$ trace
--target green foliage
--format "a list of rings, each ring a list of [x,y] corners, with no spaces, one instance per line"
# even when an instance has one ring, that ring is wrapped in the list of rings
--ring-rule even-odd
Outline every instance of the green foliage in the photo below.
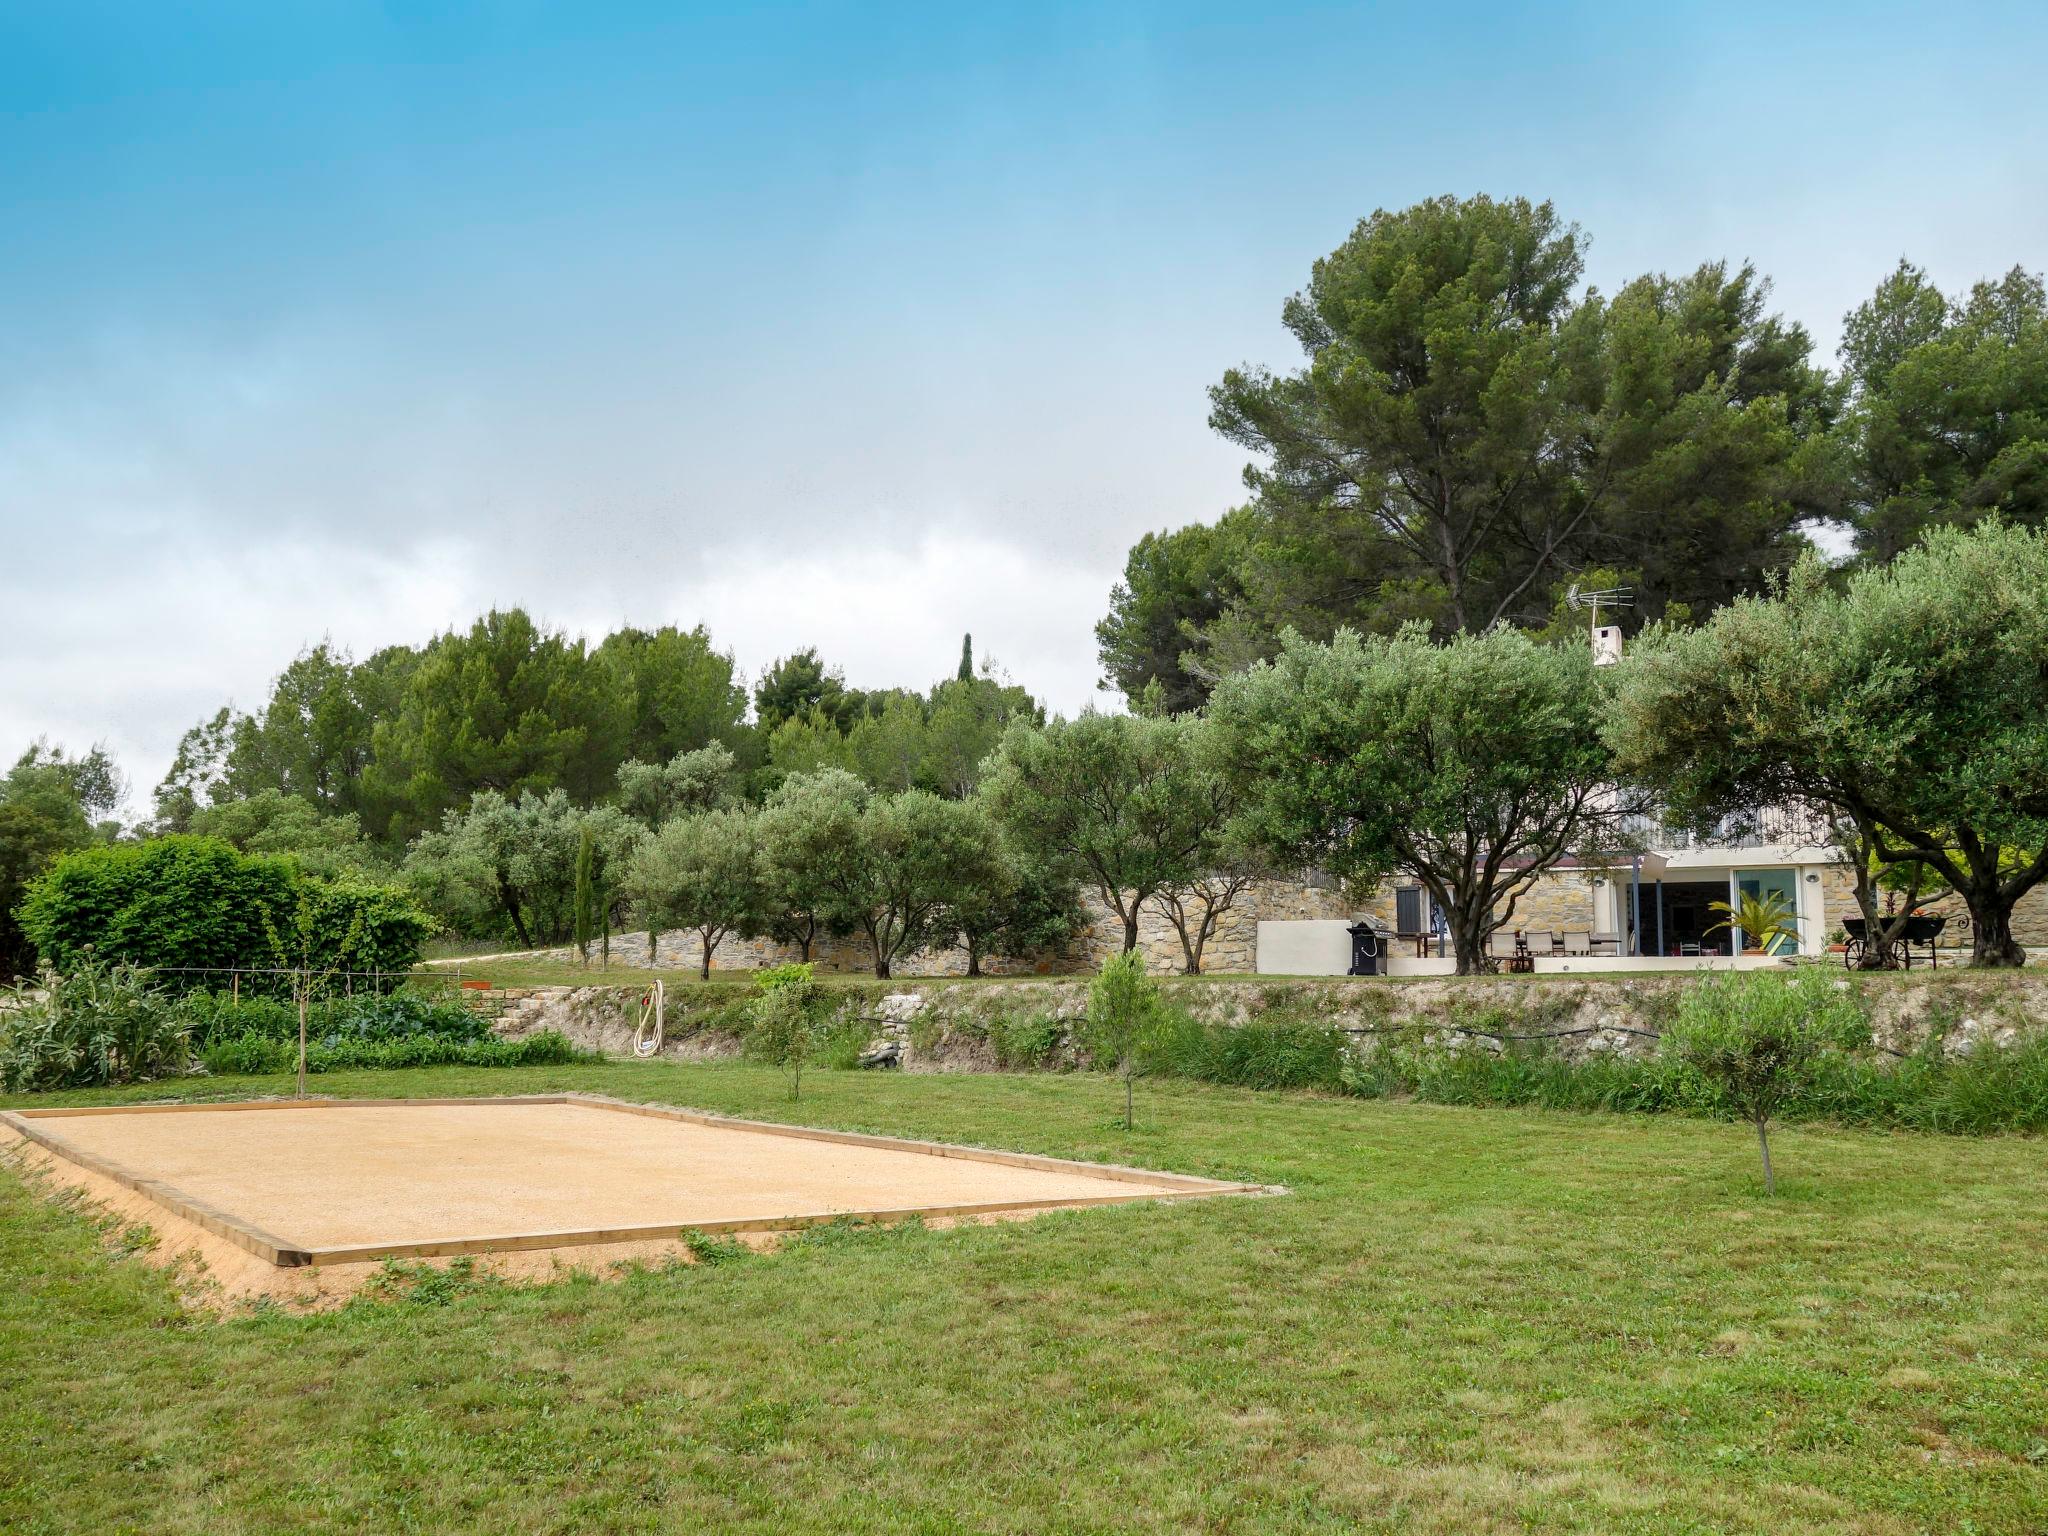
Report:
[[[1991,513],[2036,528],[2048,519],[2048,295],[2039,276],[2017,268],[1953,301],[1942,294],[1924,270],[1902,261],[1845,323],[1842,354],[1855,399],[1844,429],[1853,475],[1852,513],[1860,549],[1875,563],[1904,552],[1929,526],[1973,523]]]
[[[1143,955],[1133,950],[1110,957],[1090,984],[1082,1043],[1097,1069],[1112,1069],[1124,1080],[1124,1127],[1132,1129],[1132,1079],[1153,1056],[1160,1036],[1169,1023],[1169,1015],[1157,982],[1146,975]]]
[[[1341,626],[1386,631],[1418,619],[1439,634],[1482,631],[1497,621],[1541,625],[1550,577],[1585,564],[1617,562],[1642,572],[1642,596],[1653,615],[1675,600],[1702,611],[1745,588],[1799,547],[1799,518],[1832,505],[1824,437],[1836,400],[1804,331],[1764,312],[1767,285],[1753,270],[1710,261],[1685,276],[1644,275],[1607,297],[1579,293],[1583,239],[1545,203],[1442,197],[1364,220],[1282,311],[1307,360],[1296,372],[1232,369],[1212,391],[1212,426],[1262,458],[1249,472],[1258,524],[1234,575],[1238,594],[1202,638],[1215,676],[1268,649],[1289,626],[1322,638]]]
[[[808,962],[769,967],[757,973],[749,1006],[747,1048],[754,1057],[791,1072],[791,1098],[800,1098],[802,1069],[819,1043],[820,1014],[826,1001]]]
[[[573,918],[573,939],[580,956],[587,964],[590,946],[597,930],[599,897],[594,874],[594,844],[591,828],[587,822],[579,828],[574,877]]]
[[[1868,1024],[1849,992],[1832,978],[1810,970],[1790,980],[1765,972],[1704,977],[1686,992],[1675,1017],[1663,1034],[1661,1046],[1717,1088],[1726,1102],[1757,1127],[1767,1191],[1775,1192],[1766,1129],[1824,1051],[1850,1049],[1869,1043]]]
[[[1109,614],[1095,626],[1099,657],[1107,680],[1121,689],[1134,710],[1156,683],[1156,705],[1144,712],[1178,714],[1201,708],[1208,697],[1214,678],[1189,666],[1215,639],[1215,628],[1244,596],[1258,511],[1239,507],[1212,525],[1195,524],[1171,532],[1146,533],[1129,552],[1122,578],[1112,589]]]
[[[763,920],[767,932],[779,942],[797,945],[807,960],[816,937],[837,927],[837,894],[854,883],[862,854],[862,814],[869,792],[858,778],[840,769],[786,779],[769,797],[758,822]]]
[[[1598,734],[1598,690],[1591,658],[1582,647],[1548,648],[1507,627],[1436,643],[1415,625],[1392,637],[1363,637],[1346,630],[1324,645],[1289,636],[1276,659],[1224,680],[1209,712],[1228,775],[1245,797],[1247,835],[1278,859],[1369,885],[1399,870],[1421,881],[1447,913],[1461,974],[1481,969],[1494,918],[1562,857],[1600,839],[1614,813],[1607,756]]]
[[[736,757],[722,742],[713,744],[676,754],[665,762],[627,761],[619,770],[618,779],[621,808],[644,826],[654,829],[674,815],[724,808],[736,798]]]
[[[308,1073],[370,1069],[385,1070],[439,1066],[508,1067],[565,1065],[599,1060],[597,1054],[577,1049],[562,1033],[545,1029],[512,1041],[487,1037],[463,1040],[430,1033],[382,1039],[339,1035],[308,1044],[306,1061]],[[218,1074],[265,1075],[294,1070],[297,1060],[295,1043],[256,1033],[221,1040],[204,1048],[201,1056],[207,1071]]]
[[[595,664],[581,640],[541,630],[525,612],[517,609],[485,615],[465,633],[448,632],[428,644],[407,680],[394,716],[376,727],[371,778],[398,805],[387,833],[400,838],[425,830],[487,788],[511,796],[560,790],[577,804],[589,804],[611,789],[633,731],[633,694],[620,688],[611,668]]]
[[[460,1043],[485,1039],[491,1034],[487,1020],[460,999],[434,997],[411,990],[319,996],[307,1005],[308,1042],[337,1044],[346,1041],[379,1043],[425,1037]],[[299,1013],[292,1003],[280,998],[212,991],[189,993],[176,1001],[175,1010],[202,1049],[229,1040],[259,1038],[296,1045]]]
[[[0,995],[0,1087],[14,1093],[143,1081],[182,1074],[191,1066],[190,1026],[175,1014],[164,994],[136,966],[87,955],[68,974],[46,973],[34,987],[26,984]]]
[[[708,632],[700,626],[687,630],[666,626],[650,631],[627,627],[608,635],[591,656],[592,667],[607,675],[613,692],[630,701],[630,724],[622,745],[627,760],[668,764],[714,747],[729,749],[743,738],[747,699],[732,654],[715,650]]]
[[[762,730],[772,734],[785,722],[817,715],[843,733],[858,716],[862,700],[847,689],[841,670],[827,667],[812,647],[777,660],[764,673],[753,690],[756,715]]]
[[[41,876],[62,853],[89,845],[94,837],[90,816],[82,800],[78,780],[62,762],[52,762],[32,747],[0,781],[0,977],[26,973],[34,967],[34,947],[15,915],[32,881]]]
[[[1056,1015],[1035,1012],[1015,1014],[998,1014],[988,1023],[987,1038],[998,1067],[1007,1071],[1043,1069],[1051,1065],[1067,1037],[1067,1023]]]
[[[1721,914],[1721,920],[1704,930],[1708,934],[1724,931],[1740,934],[1744,947],[1772,954],[1780,952],[1781,946],[1797,946],[1799,935],[1793,903],[1782,891],[1772,889],[1757,893],[1743,893],[1737,903],[1711,902],[1708,909]]]
[[[395,714],[400,694],[418,658],[408,647],[390,648],[357,665],[348,654],[323,643],[300,653],[274,681],[269,699],[255,716],[233,716],[225,724],[225,748],[204,729],[186,739],[217,763],[218,784],[187,785],[191,804],[176,828],[224,836],[246,847],[233,824],[206,824],[201,812],[260,798],[279,798],[308,807],[318,820],[349,818],[374,820],[389,813],[388,798],[375,795],[367,781],[375,727]],[[251,848],[255,851],[297,851],[284,848]],[[213,770],[201,769],[201,778],[211,778]]]
[[[225,840],[245,853],[287,855],[305,872],[326,878],[348,875],[377,876],[388,867],[380,852],[362,837],[355,813],[324,813],[313,801],[267,787],[246,798],[217,800],[195,810],[189,819],[192,834]]]
[[[673,818],[636,847],[628,867],[625,886],[652,927],[693,930],[700,938],[700,977],[709,979],[713,949],[728,933],[749,934],[758,931],[764,920],[764,899],[760,877],[759,813],[728,808]]]
[[[833,925],[866,936],[879,978],[888,978],[898,957],[950,939],[948,916],[954,902],[994,890],[1006,875],[997,831],[980,804],[948,800],[919,789],[896,795],[872,795],[861,810],[855,858],[842,867],[841,877],[829,891],[826,912]]]
[[[1055,949],[1083,928],[1085,917],[1074,880],[1022,855],[1005,840],[999,839],[984,878],[960,881],[934,922],[934,931],[946,934],[968,954],[968,976],[982,975],[982,959],[991,952],[1022,957]]]
[[[406,873],[434,908],[459,932],[509,932],[521,947],[569,938],[574,926],[577,857],[586,825],[591,831],[593,887],[604,896],[623,895],[622,871],[644,829],[616,806],[579,809],[564,791],[554,790],[544,795],[529,793],[513,799],[490,790],[476,796],[465,811],[448,813],[439,829],[420,835],[406,858]]]
[[[1215,823],[1223,782],[1209,771],[1198,748],[1198,727],[1192,719],[1089,713],[1072,720],[1053,720],[1039,727],[1013,723],[988,763],[980,792],[1010,843],[1066,877],[1090,883],[1124,922],[1124,950],[1135,947],[1139,910],[1163,885],[1195,877],[1204,840]]]
[[[173,988],[216,985],[215,980],[191,973],[207,968],[261,971],[286,966],[400,973],[411,970],[433,928],[433,920],[405,890],[348,879],[324,881],[306,877],[288,857],[242,854],[223,841],[185,835],[88,849],[63,856],[33,887],[21,910],[24,927],[48,962],[63,972],[76,968],[89,953],[160,971],[160,983]],[[292,930],[288,956],[278,948],[284,930]]]
[[[2048,872],[2048,614],[2048,534],[1990,523],[1968,530],[1940,527],[1886,568],[1859,572],[1838,588],[1818,561],[1803,563],[1773,595],[1738,600],[1695,629],[1654,635],[1621,666],[1605,729],[1619,771],[1650,785],[1679,813],[1700,818],[1801,801],[1823,805],[1872,832],[1881,862],[1917,859],[1962,895],[1971,913],[1975,961],[2018,965],[2025,955],[2011,935],[2012,905]]]

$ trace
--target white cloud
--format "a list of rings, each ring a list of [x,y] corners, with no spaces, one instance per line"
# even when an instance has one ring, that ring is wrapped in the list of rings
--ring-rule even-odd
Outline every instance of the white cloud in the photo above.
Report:
[[[1096,699],[1091,627],[1105,605],[1109,575],[1095,564],[1065,562],[1046,548],[971,531],[934,528],[908,542],[879,535],[869,548],[850,539],[783,553],[750,541],[719,546],[702,557],[670,544],[637,560],[612,545],[605,579],[590,574],[587,549],[569,562],[579,574],[551,578],[545,551],[516,558],[478,538],[439,537],[387,552],[297,538],[230,548],[209,545],[201,533],[136,537],[94,556],[91,582],[19,564],[0,571],[0,606],[10,615],[0,665],[0,751],[12,752],[41,734],[76,748],[104,739],[133,778],[132,812],[142,812],[184,729],[231,701],[243,709],[259,705],[273,676],[302,648],[327,638],[361,656],[389,643],[418,643],[495,605],[523,604],[541,620],[597,639],[624,623],[703,625],[752,679],[782,654],[813,644],[858,686],[925,686],[952,670],[963,631],[974,633],[977,658],[991,659],[1057,709],[1071,713]]]

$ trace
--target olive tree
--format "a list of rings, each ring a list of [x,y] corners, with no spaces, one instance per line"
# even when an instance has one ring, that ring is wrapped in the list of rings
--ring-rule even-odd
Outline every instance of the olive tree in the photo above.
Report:
[[[1164,883],[1153,901],[1174,929],[1182,947],[1184,974],[1196,975],[1202,972],[1206,944],[1246,891],[1274,871],[1274,864],[1244,819],[1244,787],[1224,769],[1220,730],[1211,722],[1197,722],[1191,772],[1198,777],[1199,791],[1191,798],[1191,811],[1202,819],[1201,834],[1186,877]]]
[[[1677,1013],[1662,1035],[1659,1048],[1696,1071],[1715,1088],[1729,1108],[1751,1123],[1757,1134],[1766,1194],[1776,1194],[1768,1137],[1768,1124],[1804,1084],[1815,1062],[1830,1050],[1849,1050],[1868,1043],[1868,1025],[1855,998],[1824,975],[1812,972],[1790,978],[1762,972],[1702,977],[1681,995]]]
[[[1111,1068],[1121,1078],[1124,1090],[1124,1130],[1133,1129],[1133,1081],[1143,1057],[1153,1047],[1168,1013],[1157,982],[1146,975],[1142,953],[1127,951],[1108,958],[1089,986],[1085,1024],[1086,1047],[1097,1066]]]
[[[728,808],[672,818],[636,848],[629,864],[628,887],[647,914],[651,932],[656,926],[695,931],[701,944],[700,978],[709,979],[713,951],[728,934],[756,932],[762,920],[763,902],[758,872],[758,832],[755,813]]]
[[[838,895],[851,885],[862,848],[862,812],[873,792],[857,776],[839,768],[788,777],[769,797],[759,819],[760,874],[765,929],[776,941],[797,946],[803,961],[809,961],[817,937],[840,928]]]
[[[888,979],[899,957],[947,938],[945,912],[961,893],[994,883],[1001,875],[1001,853],[995,830],[978,807],[915,789],[896,795],[872,795],[861,812],[856,857],[849,861],[830,897],[830,910],[838,923],[867,937],[877,978]]]
[[[734,799],[737,773],[735,755],[724,743],[714,742],[703,747],[678,753],[663,764],[631,760],[621,765],[617,777],[620,803],[625,812],[649,827],[656,827],[673,815],[713,809],[728,805]]]
[[[1009,838],[1021,848],[1092,884],[1123,924],[1123,953],[1135,950],[1141,908],[1167,885],[1195,878],[1222,782],[1198,763],[1194,719],[1090,713],[1068,720],[1055,719],[1042,727],[1013,724],[984,767],[981,790]]]
[[[1549,647],[1504,626],[1434,644],[1418,625],[1390,637],[1365,637],[1343,629],[1326,645],[1288,634],[1277,657],[1224,680],[1210,702],[1225,768],[1245,797],[1246,832],[1277,856],[1366,885],[1403,872],[1423,885],[1446,917],[1460,975],[1483,970],[1489,935],[1512,918],[1518,899],[1566,854],[1610,843],[1627,806],[1610,785],[1595,704],[1598,688],[1590,655],[1583,646]]]
[[[1054,948],[1080,930],[1085,920],[1073,880],[999,839],[996,858],[984,872],[986,877],[959,883],[936,922],[966,954],[968,977],[981,976],[983,958],[992,952],[1021,957]]]
[[[1989,522],[1974,529],[1938,528],[1888,566],[1857,573],[1838,586],[1816,560],[1803,561],[1772,594],[1738,600],[1696,630],[1655,634],[1622,666],[1605,728],[1619,769],[1649,784],[1682,813],[1742,812],[1799,799],[1827,808],[1859,828],[1869,856],[1888,869],[1918,863],[1953,888],[1971,914],[1974,964],[2005,967],[2025,963],[2012,931],[2013,906],[2048,875],[2048,534]]]

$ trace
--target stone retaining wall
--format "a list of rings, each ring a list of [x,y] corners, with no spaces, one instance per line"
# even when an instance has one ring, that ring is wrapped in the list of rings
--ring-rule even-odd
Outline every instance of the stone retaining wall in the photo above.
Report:
[[[1394,885],[1354,900],[1332,885],[1276,880],[1256,883],[1237,898],[1205,946],[1202,969],[1209,975],[1246,975],[1256,972],[1257,928],[1260,920],[1355,920],[1368,916],[1390,930],[1396,926]],[[1074,940],[1058,949],[1024,957],[986,956],[982,969],[993,976],[1090,974],[1122,947],[1122,922],[1095,892],[1087,892],[1083,901],[1087,924]],[[1593,873],[1570,868],[1545,875],[1516,905],[1515,926],[1560,931],[1595,929]],[[1166,915],[1149,902],[1140,913],[1139,946],[1153,975],[1181,974],[1185,966],[1183,946]],[[713,949],[712,972],[745,972],[802,958],[795,946],[729,935]],[[861,938],[823,936],[813,945],[812,958],[822,973],[873,974],[872,956]],[[955,949],[919,952],[898,960],[894,975],[904,979],[965,975],[966,954]],[[2015,915],[2014,932],[2024,946],[2048,951],[2048,887],[2040,887],[2023,899]],[[663,968],[694,970],[700,962],[700,945],[694,933],[663,933],[651,962]],[[1828,930],[1859,914],[1846,870],[1830,869],[1823,874]],[[611,958],[631,966],[651,963],[645,933],[614,935]],[[1960,915],[1959,903],[1931,909]],[[574,952],[563,947],[548,953],[567,960]]]
[[[1167,980],[1169,999],[1205,1023],[1242,1024],[1270,1015],[1313,1018],[1365,1033],[1393,1028],[1417,1028],[1440,1040],[1497,1050],[1500,1035],[1546,1035],[1546,1047],[1574,1057],[1603,1051],[1646,1052],[1691,976],[1646,975],[1621,977],[1332,978],[1325,980]],[[875,1037],[897,1042],[900,1066],[913,1071],[976,1070],[995,1066],[991,1039],[1005,1028],[1042,1023],[1065,1032],[1085,1014],[1087,983],[1081,979],[1033,978],[982,983],[923,981],[846,985],[838,1007],[841,1018],[871,1023]],[[2048,974],[1960,971],[1837,981],[1862,990],[1878,1043],[1904,1052],[1937,1033],[1958,1051],[1983,1043],[2008,1044],[2037,1032],[2048,1019]],[[496,1026],[510,1039],[543,1028],[558,1029],[580,1046],[617,1056],[630,1055],[640,993],[636,988],[564,987],[537,989]],[[680,1059],[733,1053],[739,1046],[729,1011],[748,994],[744,986],[671,987],[665,1057]]]

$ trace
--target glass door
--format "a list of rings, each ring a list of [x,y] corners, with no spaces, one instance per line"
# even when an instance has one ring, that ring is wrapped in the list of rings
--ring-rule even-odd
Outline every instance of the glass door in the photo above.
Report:
[[[1781,898],[1789,926],[1798,929],[1798,894],[1797,871],[1785,868],[1736,870],[1731,880],[1732,900],[1738,907],[1744,898],[1768,901],[1773,892]],[[1800,946],[1794,937],[1781,934],[1774,939],[1768,952],[1774,955],[1798,954]],[[1741,943],[1746,947],[1754,943],[1752,936],[1744,933]]]

